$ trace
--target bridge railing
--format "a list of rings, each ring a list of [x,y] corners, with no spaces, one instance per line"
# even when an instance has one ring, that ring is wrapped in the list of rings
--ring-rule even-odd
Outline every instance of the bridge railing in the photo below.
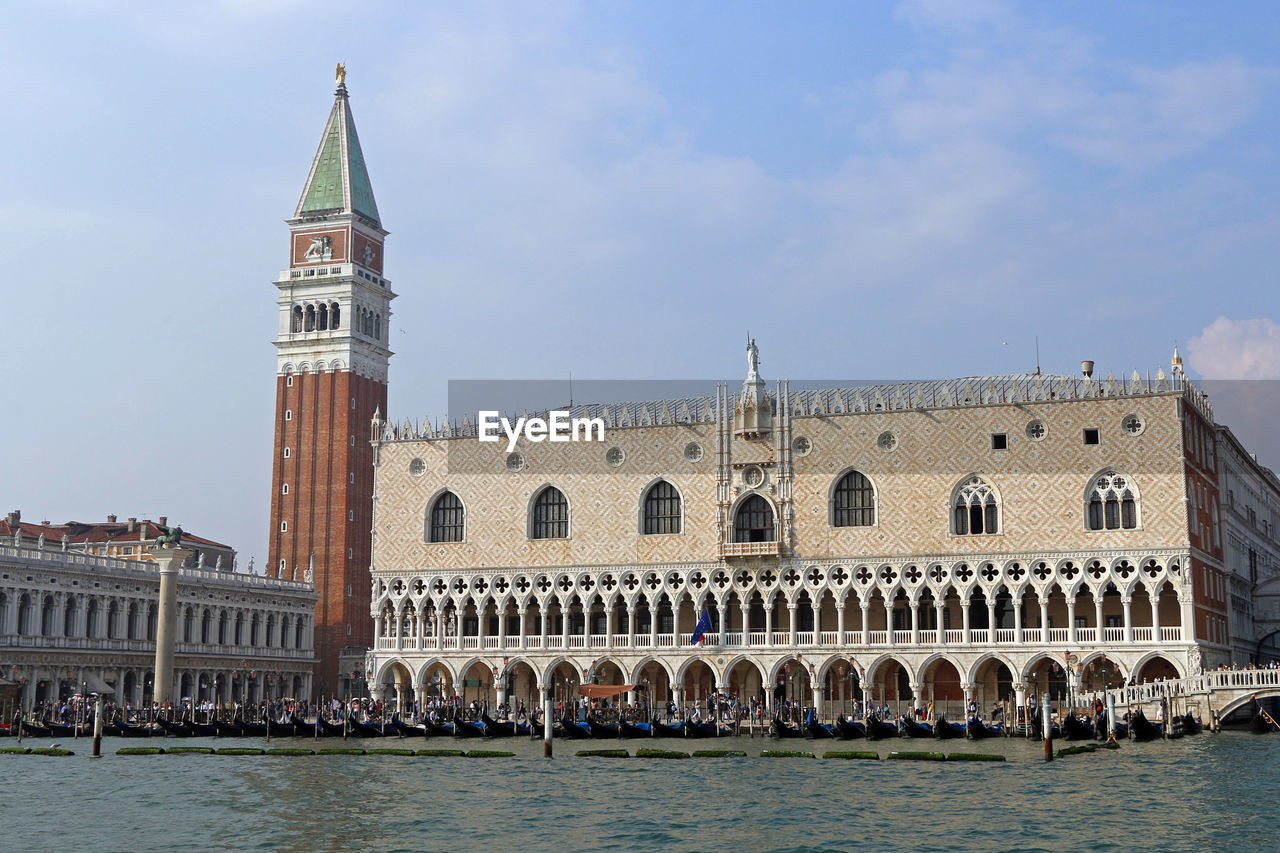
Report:
[[[1117,707],[1160,701],[1165,698],[1205,695],[1221,691],[1249,691],[1280,688],[1280,669],[1216,670],[1185,678],[1164,680],[1112,689],[1107,694],[1115,696]]]

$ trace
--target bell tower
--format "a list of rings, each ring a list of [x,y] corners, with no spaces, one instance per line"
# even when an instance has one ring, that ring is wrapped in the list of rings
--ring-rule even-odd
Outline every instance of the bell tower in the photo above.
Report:
[[[268,572],[275,577],[313,581],[318,595],[314,628],[317,663],[314,692],[333,695],[342,688],[341,653],[361,660],[373,637],[369,614],[373,471],[368,429],[376,411],[387,412],[391,284],[384,276],[383,248],[385,237],[348,100],[344,66],[338,65],[335,98],[301,196],[289,225],[289,264],[276,281],[278,313],[275,431]]]

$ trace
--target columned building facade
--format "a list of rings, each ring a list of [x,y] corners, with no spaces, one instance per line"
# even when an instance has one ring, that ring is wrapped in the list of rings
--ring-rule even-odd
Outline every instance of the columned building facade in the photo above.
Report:
[[[958,709],[968,697],[984,703],[1048,692],[1056,697],[1200,671],[1230,658],[1211,408],[1181,373],[1103,380],[1034,374],[806,391],[764,386],[752,343],[744,386],[702,398],[578,407],[571,414],[605,420],[605,442],[497,444],[478,441],[475,426],[373,423],[377,515],[370,606],[376,632],[369,664],[377,694],[398,699],[442,694],[511,702],[574,697],[583,682],[637,685],[632,698],[689,703],[716,691],[817,705],[832,713],[857,698]],[[713,629],[693,645],[694,626],[705,611]]]
[[[56,540],[39,538],[17,531],[0,541],[0,677],[17,686],[20,703],[29,710],[35,703],[64,699],[85,690],[136,708],[152,700],[159,587],[159,569],[155,561],[99,555]],[[179,577],[174,679],[175,699],[210,700],[224,703],[257,702],[270,697],[311,697],[315,593],[309,584],[204,567],[184,567]]]
[[[373,638],[367,613],[373,495],[372,451],[366,436],[370,420],[386,410],[392,289],[384,274],[383,246],[385,238],[350,108],[341,67],[333,105],[289,229],[289,266],[279,275],[275,430],[268,573],[274,577],[314,583],[318,597],[315,614],[316,692],[334,694],[343,682],[339,658],[354,648],[359,661]]]

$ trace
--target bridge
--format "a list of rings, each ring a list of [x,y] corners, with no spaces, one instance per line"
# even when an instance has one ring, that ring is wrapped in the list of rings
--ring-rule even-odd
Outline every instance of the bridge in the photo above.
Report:
[[[1114,696],[1117,709],[1151,706],[1152,711],[1167,699],[1172,710],[1198,704],[1206,724],[1224,719],[1255,699],[1260,700],[1280,696],[1280,668],[1216,670],[1185,678],[1162,680],[1108,690],[1108,695]]]

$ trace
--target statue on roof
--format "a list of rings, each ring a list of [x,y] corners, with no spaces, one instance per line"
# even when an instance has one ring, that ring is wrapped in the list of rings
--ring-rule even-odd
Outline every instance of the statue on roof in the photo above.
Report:
[[[749,369],[749,375],[758,375],[759,365],[758,349],[753,338],[749,338],[747,346],[747,353]]]
[[[345,64],[340,62],[336,66],[335,74],[336,80],[338,86],[345,86],[345,81],[346,71]]]

